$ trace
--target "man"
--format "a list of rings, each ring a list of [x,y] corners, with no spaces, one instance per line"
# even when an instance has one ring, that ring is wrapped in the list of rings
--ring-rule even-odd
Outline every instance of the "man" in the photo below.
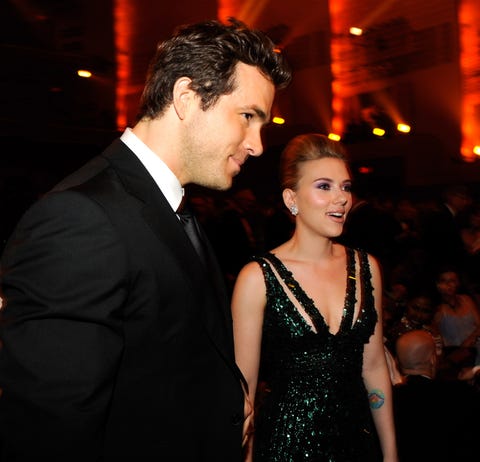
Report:
[[[222,274],[206,242],[207,261],[201,261],[176,214],[185,185],[192,183],[219,190],[227,190],[248,157],[262,154],[261,129],[269,120],[275,90],[288,84],[292,77],[281,55],[274,52],[273,43],[261,33],[231,19],[231,24],[209,21],[180,28],[174,37],[159,45],[151,65],[141,102],[138,122],[96,158],[64,180],[26,213],[7,244],[2,260],[2,316],[0,364],[0,428],[3,446],[2,462],[30,460],[70,461],[135,461],[227,462],[241,461],[244,413],[250,413],[242,385],[244,381],[234,361],[231,316]]]
[[[396,238],[401,234],[402,230],[401,226],[395,219],[387,204],[391,204],[387,197],[382,197],[374,198],[372,194],[365,193],[360,195],[358,193],[354,196],[352,208],[348,215],[343,232],[338,241],[348,246],[356,248],[362,248],[379,259],[386,278],[390,277],[396,249]]]
[[[466,260],[467,252],[461,236],[461,231],[460,231],[463,215],[472,202],[472,198],[471,193],[465,185],[449,185],[444,188],[440,202],[429,211],[425,211],[421,219],[421,237],[427,260],[427,270],[431,272],[437,272],[439,267],[446,265],[454,265],[463,271]]]
[[[400,462],[440,461],[449,462],[453,461],[464,462],[474,460],[478,436],[478,427],[476,423],[480,410],[480,396],[471,385],[465,381],[455,380],[443,381],[436,378],[437,370],[437,361],[436,346],[433,336],[425,330],[412,330],[401,335],[396,341],[396,350],[399,367],[405,378],[403,384],[393,386],[394,413]]]

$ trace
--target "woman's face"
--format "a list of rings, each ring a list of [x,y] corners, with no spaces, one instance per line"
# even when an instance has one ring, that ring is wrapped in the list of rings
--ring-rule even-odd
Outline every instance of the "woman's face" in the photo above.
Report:
[[[420,325],[427,325],[431,323],[434,315],[434,308],[431,301],[428,297],[422,296],[418,296],[409,301],[407,308],[407,317],[413,322]]]
[[[458,289],[459,285],[459,280],[458,276],[455,272],[451,271],[452,272],[445,272],[440,275],[437,281],[437,288],[440,294],[448,296],[451,295],[455,295]]]
[[[298,209],[297,226],[300,224],[327,237],[335,237],[341,234],[348,213],[352,205],[351,180],[350,174],[344,161],[334,158],[325,158],[304,162],[299,169],[299,179],[296,191],[293,192],[293,200]]]

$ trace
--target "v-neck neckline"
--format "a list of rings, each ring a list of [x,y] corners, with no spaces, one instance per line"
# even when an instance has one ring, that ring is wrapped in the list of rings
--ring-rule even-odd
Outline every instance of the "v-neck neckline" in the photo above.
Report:
[[[337,332],[331,332],[330,327],[326,322],[324,316],[311,298],[307,295],[298,282],[293,276],[293,274],[275,254],[268,252],[264,255],[268,260],[272,264],[295,298],[300,304],[311,321],[315,330],[311,330],[318,334],[326,330],[328,334],[335,337],[340,335],[348,326],[351,330],[361,316],[361,309],[355,323],[353,321],[355,302],[356,304],[356,276],[355,253],[353,249],[346,247],[347,273],[346,290],[341,321]],[[307,320],[297,310],[298,314],[303,318],[305,323],[308,324]]]

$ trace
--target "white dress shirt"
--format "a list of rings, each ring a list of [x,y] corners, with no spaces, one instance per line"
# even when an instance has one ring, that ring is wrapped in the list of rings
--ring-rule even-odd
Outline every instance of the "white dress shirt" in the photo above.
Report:
[[[127,127],[120,138],[135,154],[153,178],[156,183],[174,211],[176,211],[182,200],[184,193],[184,189],[175,175],[163,161],[144,143],[135,135],[131,129]]]

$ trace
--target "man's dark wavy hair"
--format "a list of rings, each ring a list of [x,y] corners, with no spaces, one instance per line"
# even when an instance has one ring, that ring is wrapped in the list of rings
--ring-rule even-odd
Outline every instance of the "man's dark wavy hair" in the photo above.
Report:
[[[248,28],[244,23],[233,18],[229,18],[229,25],[213,20],[178,27],[171,38],[160,43],[149,67],[145,86],[140,103],[140,108],[137,119],[147,118],[152,119],[162,114],[172,101],[174,83],[181,77],[187,77],[192,80],[191,87],[201,98],[203,111],[215,105],[220,96],[231,93],[235,88],[235,67],[240,62],[257,67],[274,85],[278,89],[284,88],[292,80],[291,71],[282,54],[276,51],[274,42],[261,31]]]

